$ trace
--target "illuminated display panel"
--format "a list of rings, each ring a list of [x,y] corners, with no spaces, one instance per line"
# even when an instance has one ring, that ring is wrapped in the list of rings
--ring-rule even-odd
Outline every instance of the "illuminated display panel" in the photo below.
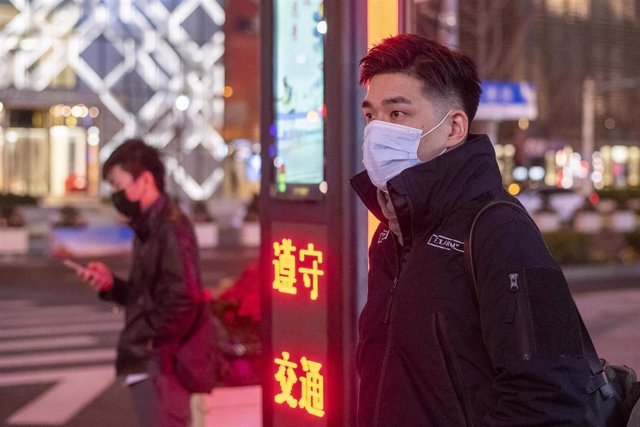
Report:
[[[387,37],[398,34],[399,30],[399,10],[398,1],[382,0],[368,0],[367,5],[367,45],[371,47]],[[368,213],[368,236],[367,241],[370,242],[380,222],[370,213]]]
[[[328,321],[327,317],[328,283],[327,267],[330,259],[327,252],[326,225],[284,223],[274,222],[272,226],[272,236],[270,248],[271,264],[270,284],[272,295],[272,366],[274,418],[274,426],[327,426],[327,392],[331,379],[326,363],[328,352]]]
[[[370,48],[385,38],[399,33],[399,12],[398,1],[382,0],[368,0],[367,5],[367,43]]]
[[[322,0],[275,0],[274,73],[275,124],[270,131],[275,138],[274,169],[274,194],[288,198],[321,198],[324,179],[324,35],[326,31],[326,23],[324,19],[324,8]]]

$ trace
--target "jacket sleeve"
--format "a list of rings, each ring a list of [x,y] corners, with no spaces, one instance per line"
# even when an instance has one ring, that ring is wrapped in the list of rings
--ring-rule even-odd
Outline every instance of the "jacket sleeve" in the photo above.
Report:
[[[114,276],[113,279],[113,285],[111,289],[107,291],[100,291],[98,294],[101,299],[107,301],[112,301],[122,306],[126,306],[127,302],[127,292],[128,282],[118,277]]]
[[[194,306],[202,296],[202,287],[200,281],[198,250],[197,244],[192,230],[185,223],[175,228],[170,226],[162,229],[165,234],[157,263],[158,273],[151,294],[151,303],[146,314],[148,323],[153,331],[155,340],[163,341],[182,334],[195,314]]]
[[[562,272],[551,256],[538,232],[525,217],[505,209],[500,209],[481,218],[478,223],[474,244],[474,259],[478,284],[480,317],[483,338],[496,374],[493,389],[497,402],[484,421],[490,426],[569,425],[582,425],[588,395],[586,391],[590,373],[588,365],[583,356],[579,316]]]

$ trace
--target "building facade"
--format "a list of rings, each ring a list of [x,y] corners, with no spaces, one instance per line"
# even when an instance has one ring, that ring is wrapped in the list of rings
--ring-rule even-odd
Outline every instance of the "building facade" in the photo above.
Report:
[[[256,140],[258,118],[251,100],[257,102],[257,63],[257,2],[249,0],[226,2],[219,0],[170,0],[116,1],[100,0],[32,2],[5,0],[0,2],[0,125],[0,191],[43,197],[63,197],[73,192],[97,197],[100,193],[100,165],[123,140],[130,137],[141,137],[161,150],[165,156],[170,181],[169,188],[175,195],[193,200],[205,200],[222,191],[233,139]],[[243,72],[232,71],[236,81],[231,84],[226,80],[225,53],[229,44],[236,50],[238,37],[247,49]],[[229,14],[223,4],[235,7]],[[227,130],[226,121],[233,125]]]
[[[513,157],[504,161],[516,167],[544,167],[547,173],[542,179],[549,185],[571,187],[585,171],[585,161],[589,166],[596,187],[640,185],[639,171],[640,167],[640,116],[635,106],[640,100],[640,58],[637,47],[640,36],[640,3],[636,0],[526,0],[504,1],[478,0],[465,1],[447,0],[409,1],[412,18],[409,26],[413,31],[442,39],[443,29],[450,25],[456,33],[457,46],[471,54],[477,62],[482,80],[499,81],[522,81],[532,83],[536,89],[539,116],[534,121],[518,120],[500,122],[495,130],[495,140],[499,145],[511,146],[499,152],[512,153]],[[585,102],[585,82],[590,79],[595,83],[593,125],[594,140],[593,156],[584,150],[585,130],[584,106]],[[503,170],[506,182],[512,180],[512,170]],[[487,131],[487,123],[478,123],[476,130]],[[454,9],[454,19],[450,20],[448,7]]]

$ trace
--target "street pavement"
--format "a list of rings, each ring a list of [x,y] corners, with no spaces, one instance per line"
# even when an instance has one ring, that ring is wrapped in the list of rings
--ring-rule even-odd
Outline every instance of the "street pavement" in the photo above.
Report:
[[[113,369],[114,348],[123,319],[122,311],[96,299],[95,294],[57,260],[38,252],[27,257],[0,258],[0,397],[0,425],[86,427],[135,426],[134,417],[127,390],[115,381]],[[577,305],[591,334],[600,356],[616,364],[626,364],[640,370],[640,309],[640,265],[611,267],[586,267],[565,269]],[[193,403],[196,426],[217,427],[251,427],[261,425],[260,386],[215,389],[211,395],[196,396]],[[215,291],[230,284],[258,254],[255,248],[223,247],[202,252],[203,277],[205,285]],[[103,258],[119,274],[126,275],[129,267],[129,257],[121,256]]]
[[[0,258],[0,425],[87,427],[135,426],[135,419],[128,391],[116,379],[113,367],[117,337],[122,326],[124,312],[117,307],[97,299],[95,292],[78,280],[74,272],[64,267],[59,259],[49,257],[43,249],[27,256]],[[211,395],[196,396],[193,400],[194,427],[260,426],[260,386],[215,389]],[[232,284],[250,262],[257,260],[258,251],[255,247],[226,247],[201,251],[203,284],[215,293]],[[126,255],[99,258],[110,265],[116,274],[127,276],[131,259]],[[88,259],[77,259],[84,264]]]
[[[635,369],[640,373],[640,309],[640,287],[633,289],[620,289],[612,291],[605,290],[579,294],[575,295],[576,303],[593,340],[599,357],[604,358],[611,364],[627,365]]]

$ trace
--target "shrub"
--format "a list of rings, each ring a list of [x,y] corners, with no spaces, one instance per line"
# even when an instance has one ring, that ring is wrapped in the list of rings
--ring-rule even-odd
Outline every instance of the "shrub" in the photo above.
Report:
[[[544,234],[544,239],[551,253],[560,265],[586,264],[593,260],[589,252],[589,239],[587,235],[571,230],[561,230],[554,232],[548,232]]]
[[[636,231],[629,233],[628,232],[625,236],[625,242],[628,247],[631,251],[633,251],[636,256],[640,256],[640,230],[636,230]]]
[[[30,205],[37,205],[37,199],[31,196],[27,195],[18,195],[11,193],[0,193],[0,206]]]
[[[618,188],[614,188],[610,187],[597,191],[599,198],[602,199],[611,199],[616,201],[619,207],[625,207],[629,199],[633,198],[638,196],[638,187]]]

